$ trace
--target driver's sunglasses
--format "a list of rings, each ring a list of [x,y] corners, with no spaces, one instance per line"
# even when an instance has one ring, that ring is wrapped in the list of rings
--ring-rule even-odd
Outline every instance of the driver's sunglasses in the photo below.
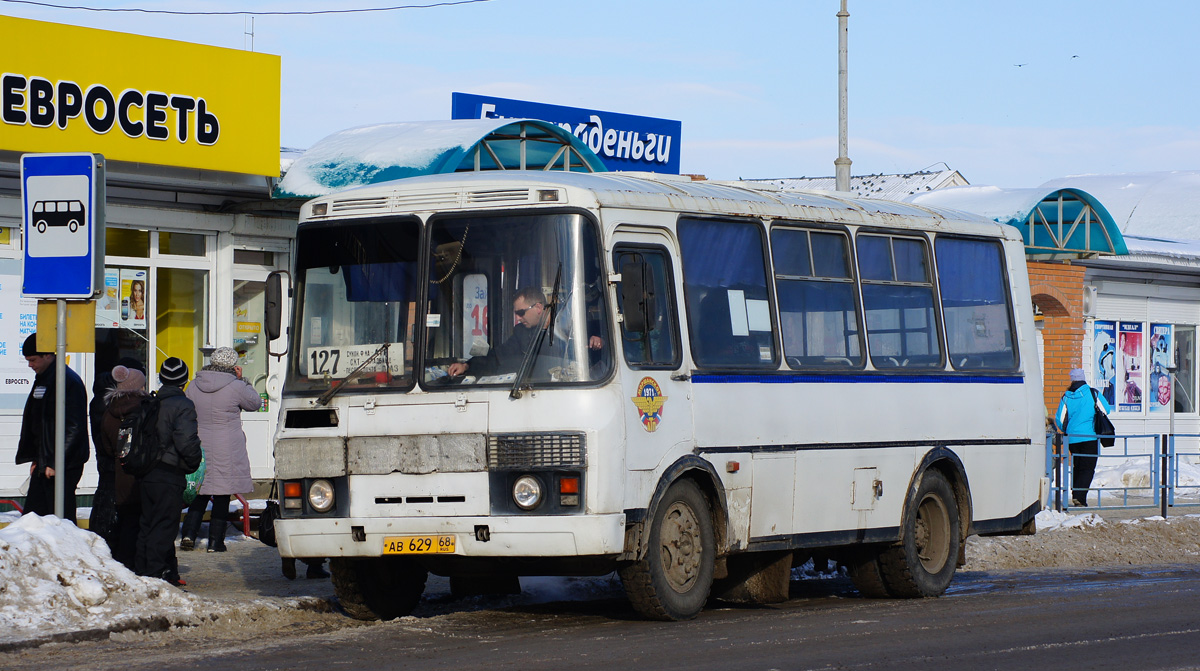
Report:
[[[528,310],[535,306],[541,303],[535,303],[534,305],[527,308],[518,309],[514,309],[514,313],[517,317],[522,318]]]

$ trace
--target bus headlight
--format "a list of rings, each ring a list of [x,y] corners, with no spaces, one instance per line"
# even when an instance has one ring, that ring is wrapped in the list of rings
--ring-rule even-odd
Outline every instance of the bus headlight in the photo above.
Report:
[[[538,479],[533,476],[526,475],[518,478],[513,485],[513,498],[516,504],[521,508],[525,510],[531,510],[537,507],[541,503],[543,495],[542,486]]]
[[[315,512],[324,513],[330,510],[334,504],[334,490],[332,485],[327,479],[319,479],[314,481],[309,485],[308,496],[309,505]]]

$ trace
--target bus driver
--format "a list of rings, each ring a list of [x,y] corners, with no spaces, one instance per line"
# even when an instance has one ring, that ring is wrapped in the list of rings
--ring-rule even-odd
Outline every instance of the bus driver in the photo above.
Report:
[[[447,369],[449,376],[461,376],[470,371],[475,375],[482,376],[516,372],[520,367],[525,354],[535,339],[538,328],[549,328],[548,319],[544,322],[547,300],[545,294],[536,287],[530,286],[519,290],[513,302],[513,310],[517,320],[513,333],[506,341],[485,355],[473,357],[469,361],[452,363]],[[564,359],[560,338],[553,341],[548,337],[543,339],[539,356],[539,371],[549,364]],[[594,335],[588,339],[589,349],[598,350],[604,345],[601,337]]]

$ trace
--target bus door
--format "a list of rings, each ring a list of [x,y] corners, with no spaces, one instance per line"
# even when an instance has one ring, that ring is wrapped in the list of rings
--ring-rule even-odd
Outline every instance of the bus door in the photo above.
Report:
[[[663,458],[680,444],[692,444],[691,388],[683,364],[683,348],[680,335],[676,275],[677,271],[671,251],[675,246],[668,233],[651,229],[629,231],[617,230],[613,248],[613,269],[622,276],[616,292],[617,305],[622,317],[616,328],[622,360],[620,379],[625,404],[626,430],[626,465],[629,470],[652,470],[659,466]]]

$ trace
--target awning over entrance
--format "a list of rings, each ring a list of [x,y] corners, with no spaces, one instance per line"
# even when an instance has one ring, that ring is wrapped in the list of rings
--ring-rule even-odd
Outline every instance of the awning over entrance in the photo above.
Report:
[[[326,137],[307,150],[291,165],[273,193],[273,198],[311,198],[350,188],[412,176],[468,171],[525,169],[530,170],[560,170],[578,172],[605,172],[604,165],[585,143],[557,125],[537,120],[483,119],[466,120],[387,123],[348,129]]]
[[[1083,190],[1072,188],[1053,189],[1035,188],[1007,189],[988,186],[969,186],[942,189],[916,195],[906,199],[916,204],[956,209],[985,216],[1000,223],[1014,226],[1022,231],[1028,258],[1046,260],[1129,254],[1124,240],[1113,218],[1097,199]]]

